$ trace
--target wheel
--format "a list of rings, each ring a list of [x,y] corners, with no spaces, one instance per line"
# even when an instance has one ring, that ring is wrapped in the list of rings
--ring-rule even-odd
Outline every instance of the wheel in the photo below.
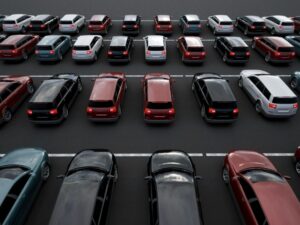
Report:
[[[63,60],[63,56],[61,52],[59,50],[58,55],[58,60],[61,61]]]
[[[79,30],[78,25],[75,32],[77,34],[79,34],[80,31]]]
[[[118,109],[118,115],[121,116],[122,112],[121,106],[119,106]]]
[[[78,91],[81,92],[83,88],[81,81],[78,81]]]
[[[226,52],[223,57],[223,62],[227,62],[227,58],[228,59]]]
[[[296,161],[295,167],[297,174],[300,175],[300,161],[298,161],[297,163]]]
[[[242,78],[239,78],[238,82],[238,86],[241,88],[243,88],[243,83]]]
[[[247,36],[248,34],[248,29],[247,27],[244,31],[244,35]]]
[[[12,118],[12,113],[9,109],[5,109],[3,113],[3,121],[6,122],[10,121]]]
[[[273,27],[271,30],[271,35],[275,35],[276,33],[275,29]]]
[[[28,55],[26,51],[24,49],[22,52],[22,56],[23,60],[27,60],[28,59]]]
[[[192,91],[194,91],[195,90],[195,86],[193,82],[192,87]]]
[[[34,87],[32,83],[28,83],[27,86],[27,90],[29,94],[33,94],[34,92]]]
[[[291,87],[294,89],[298,88],[297,87],[297,79],[295,78],[294,77],[291,81]]]
[[[68,113],[68,109],[65,105],[63,108],[63,118],[66,119],[67,119],[68,115],[69,111]]]
[[[49,178],[50,174],[50,167],[48,163],[44,164],[41,170],[41,176],[43,181],[45,181]]]
[[[224,166],[222,173],[222,177],[225,184],[229,184],[229,173],[227,168],[225,167]]]
[[[214,42],[214,46],[213,46],[216,50],[217,46],[217,42]]]
[[[202,106],[201,109],[201,117],[204,119],[206,119],[206,115],[205,106]]]
[[[24,33],[22,34],[26,33],[26,28],[23,26],[21,30],[21,33]]]
[[[256,43],[257,42],[253,41],[251,46],[253,50],[254,49],[256,48]]]
[[[271,53],[267,53],[265,56],[265,62],[268,62],[266,63],[270,62],[271,55],[269,54]]]
[[[217,35],[217,32],[215,28],[213,30],[213,34],[216,35]]]
[[[255,108],[256,112],[260,114],[262,110],[261,104],[258,100],[255,105]]]

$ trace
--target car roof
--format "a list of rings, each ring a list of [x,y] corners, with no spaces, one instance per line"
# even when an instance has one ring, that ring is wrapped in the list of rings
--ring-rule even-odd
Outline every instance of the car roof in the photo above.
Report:
[[[126,36],[113,36],[111,41],[110,46],[126,46],[126,41],[127,43],[128,37]]]
[[[296,96],[293,91],[289,88],[281,78],[277,76],[267,75],[262,75],[258,76],[258,78],[271,93],[274,97],[296,97]]]
[[[278,47],[293,47],[288,41],[281,37],[273,36],[269,36],[265,37],[261,37],[264,38],[268,40]]]
[[[69,20],[73,21],[75,17],[80,16],[77,14],[67,14],[65,15],[59,20],[64,21],[71,21]]]
[[[248,47],[248,46],[245,42],[241,37],[236,37],[232,36],[230,37],[224,37],[224,39],[225,39],[229,42],[232,47]]]
[[[157,20],[160,22],[167,22],[171,21],[170,15],[157,15]]]
[[[91,21],[103,21],[103,20],[106,16],[107,15],[100,14],[98,15],[93,15],[90,20]]]
[[[185,36],[184,38],[187,44],[187,47],[203,47],[203,44],[200,37],[192,36]]]
[[[25,37],[28,36],[32,36],[30,35],[23,35],[19,34],[21,35],[13,35],[9,36],[4,40],[0,43],[0,45],[14,45]]]
[[[8,16],[4,19],[5,21],[12,20],[16,20],[21,17],[27,15],[25,14],[13,14]]]
[[[168,172],[166,173],[158,174],[155,178],[157,193],[158,215],[159,225],[180,225],[185,224],[194,225],[198,225],[202,224],[200,218],[199,209],[195,187],[192,177],[188,174],[180,172]]]
[[[50,17],[52,15],[46,14],[39,14],[41,15],[37,15],[31,20],[34,21],[43,21]]]
[[[248,15],[244,16],[246,17],[252,21],[253,22],[264,22],[264,21],[261,17],[253,15]]]
[[[189,14],[185,15],[185,16],[188,22],[189,21],[199,21],[200,20],[198,15],[194,14]]]
[[[44,37],[38,42],[37,46],[51,45],[61,37],[63,35],[48,35]]]
[[[222,22],[225,21],[230,21],[231,23],[232,19],[227,15],[215,15],[215,16],[218,20]]]
[[[164,36],[160,35],[149,35],[147,36],[146,36],[148,44],[148,46],[164,46]]]
[[[282,22],[293,22],[291,19],[283,15],[274,15],[270,17],[273,17],[281,21]]]
[[[236,99],[227,81],[223,79],[215,79],[211,78],[213,79],[205,79],[203,80],[205,83],[211,98],[213,102],[236,102]]]
[[[137,15],[125,15],[124,17],[124,21],[136,21],[138,17]]]
[[[110,77],[108,78],[97,78],[94,85],[90,98],[91,101],[112,101],[114,97],[116,87],[118,79]]]
[[[147,93],[149,102],[172,102],[172,97],[170,84],[170,80],[161,78],[152,78],[147,80],[148,89]]]
[[[95,36],[96,35],[83,35],[79,36],[74,44],[74,46],[90,45],[93,40]]]

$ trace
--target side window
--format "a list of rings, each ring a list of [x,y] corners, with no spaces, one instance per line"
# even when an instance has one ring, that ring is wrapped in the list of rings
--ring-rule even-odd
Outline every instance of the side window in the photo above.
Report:
[[[63,98],[67,92],[68,89],[64,86],[64,88],[63,86],[60,92],[61,97]]]
[[[1,100],[3,101],[7,99],[5,98],[8,98],[11,92],[7,89],[3,90],[5,91],[2,91],[1,96]]]
[[[70,80],[66,82],[65,87],[67,90],[72,86],[73,82]]]
[[[262,94],[265,88],[265,86],[261,83],[263,82],[258,81],[260,82],[256,83],[256,86],[260,91]]]
[[[118,98],[120,90],[120,89],[122,82],[121,80],[118,80],[115,91],[114,98],[114,102],[116,102]]]
[[[214,17],[212,17],[212,20],[217,23],[219,23],[217,19]]]
[[[60,38],[54,42],[53,47],[54,49],[58,47],[62,41],[61,40]]]
[[[13,83],[8,87],[8,88],[10,92],[12,92],[16,90],[21,84],[17,82]]]
[[[76,16],[73,22],[75,23],[76,22],[80,19],[80,16]]]
[[[260,80],[256,77],[249,77],[249,79],[255,86],[259,81]]]
[[[263,93],[267,100],[268,99],[269,100],[271,96],[271,94],[267,88],[265,88],[263,92]]]
[[[105,198],[107,186],[107,177],[105,177],[102,182],[98,192],[95,206],[93,216],[93,224],[100,224],[99,221],[102,210],[103,205],[106,199]]]
[[[183,21],[187,23],[187,19],[185,15],[183,18]]]
[[[94,37],[91,43],[91,48],[93,48],[96,43],[99,39],[98,37]]]

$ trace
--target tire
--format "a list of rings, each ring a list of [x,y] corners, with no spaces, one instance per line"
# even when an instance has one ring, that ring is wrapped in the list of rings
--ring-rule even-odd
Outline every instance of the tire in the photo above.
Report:
[[[300,175],[300,161],[298,161],[297,163],[296,161],[295,167],[297,174]]]
[[[23,26],[21,30],[21,33],[25,34],[26,32],[26,28]]]
[[[269,63],[270,61],[271,56],[270,53],[267,53],[265,56],[265,62]]]
[[[195,86],[193,82],[192,87],[192,91],[194,91],[195,90]]]
[[[53,32],[52,31],[49,25],[47,31],[49,35]]]
[[[242,78],[239,78],[238,82],[238,86],[241,88],[243,88],[243,85]]]
[[[79,81],[78,84],[78,92],[80,92],[84,89],[83,88],[81,81]]]
[[[213,48],[214,46],[214,49],[217,49],[217,42],[215,40],[214,44]]]
[[[41,177],[43,181],[45,181],[49,178],[50,174],[50,167],[48,163],[46,163],[46,165],[45,163],[41,169]]]
[[[292,79],[290,84],[293,89],[296,89],[297,87],[297,80],[298,79],[294,78]]]
[[[79,34],[80,30],[79,31],[78,25],[75,32],[77,34]]]
[[[27,90],[29,94],[33,94],[35,90],[33,84],[32,83],[28,83],[27,86]]]
[[[5,122],[9,122],[12,118],[12,114],[11,110],[7,109],[5,109],[3,113],[3,121]]]
[[[119,118],[122,114],[122,110],[120,105],[118,108],[118,112]]]
[[[256,43],[257,42],[253,41],[251,46],[253,50],[254,49],[256,48]]]
[[[248,29],[247,27],[244,31],[244,35],[247,36],[248,36]]]
[[[205,121],[206,119],[206,117],[205,106],[202,105],[201,110],[201,116]]]
[[[226,63],[228,58],[226,53],[225,53],[222,59],[224,63],[225,62]]]
[[[270,33],[272,34],[270,35],[275,35],[276,33],[274,28],[272,28]]]
[[[22,52],[22,56],[23,60],[27,60],[28,59],[28,55],[26,51],[24,49]]]
[[[222,178],[225,184],[229,184],[229,173],[227,168],[223,167],[222,174]]]
[[[258,101],[255,103],[255,108],[256,112],[260,114],[262,111],[261,103]]]
[[[213,34],[216,35],[217,35],[216,29],[214,28],[213,30]]]
[[[63,56],[60,50],[58,53],[58,60],[61,61],[63,60]]]
[[[63,108],[63,113],[62,111],[63,115],[63,118],[66,119],[67,119],[69,112],[68,113],[68,109],[65,105]]]

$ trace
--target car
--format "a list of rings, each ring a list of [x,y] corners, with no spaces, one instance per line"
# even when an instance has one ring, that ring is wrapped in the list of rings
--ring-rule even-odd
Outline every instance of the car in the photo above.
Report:
[[[63,176],[63,181],[59,192],[56,201],[50,220],[49,225],[63,225],[67,224],[78,225],[89,225],[104,224],[108,213],[110,200],[112,196],[113,189],[118,177],[116,160],[113,154],[107,150],[97,149],[87,149],[77,153],[68,166],[67,171]]]
[[[235,23],[235,27],[236,27],[242,31],[246,36],[250,36],[257,35],[255,36],[262,35],[266,32],[266,24],[264,20],[261,17],[252,15],[246,15],[248,16],[238,17],[237,16]]]
[[[158,15],[154,17],[154,30],[156,34],[169,35],[171,35],[173,31],[173,27],[170,15]]]
[[[300,16],[294,16],[296,17],[291,17],[292,21],[294,22],[295,30],[296,33],[300,34]]]
[[[214,44],[214,48],[218,51],[222,58],[223,62],[232,64],[236,63],[240,64],[240,63],[244,64],[248,62],[251,54],[248,46],[245,42],[241,37],[233,36],[229,37],[216,37]]]
[[[144,119],[146,123],[170,123],[174,121],[175,117],[174,98],[172,88],[174,82],[171,78],[169,74],[159,73],[151,73],[145,75],[142,81],[143,90],[144,96],[144,101],[143,105],[144,111]]]
[[[300,72],[298,71],[294,71],[296,72],[292,73],[290,81],[290,85],[292,89],[297,91],[300,92]]]
[[[69,110],[77,96],[81,92],[83,87],[80,77],[77,75],[69,73],[70,74],[57,74],[50,78],[51,79],[44,80],[40,86],[36,91],[29,101],[27,111],[27,115],[29,120],[35,124],[56,124],[60,123],[67,118],[69,114]]]
[[[8,37],[5,40],[0,43],[0,59],[4,61],[12,61],[23,60],[27,60],[29,56],[32,52],[34,52],[35,47],[39,40],[39,36],[35,35],[12,35]]]
[[[299,57],[300,57],[300,36],[286,36],[285,38],[288,42],[294,46],[296,55]]]
[[[108,34],[109,29],[112,27],[112,22],[111,18],[106,15],[102,15],[103,14],[99,15],[93,15],[89,21],[88,24],[88,32],[91,34],[100,34],[105,35],[103,34]]]
[[[166,62],[167,58],[167,49],[166,42],[167,38],[161,35],[149,35],[143,38],[144,42],[145,50],[145,58],[146,62]]]
[[[206,122],[213,123],[231,123],[237,120],[239,114],[239,110],[237,105],[237,101],[227,81],[218,74],[214,73],[196,73],[193,78],[192,85],[192,90],[199,105],[201,109],[201,116]]]
[[[3,41],[7,38],[7,35],[3,34],[4,35],[0,35],[0,43]]]
[[[37,195],[42,187],[43,183],[47,180],[50,174],[50,166],[47,152],[43,149],[37,148],[21,148],[9,152],[5,156],[0,159],[0,181],[1,185],[0,210],[0,223],[3,225],[20,225],[24,223]]]
[[[58,16],[54,16],[47,14],[41,14],[32,18],[32,19],[28,28],[28,30],[32,33],[39,34],[41,33],[52,34],[54,30],[58,27],[59,22],[59,18]]]
[[[292,63],[294,59],[296,54],[295,52],[295,48],[288,41],[281,37],[271,36],[264,36],[262,37],[254,37],[253,41],[252,42],[252,49],[254,49],[260,54],[264,57],[264,59],[267,63],[286,64]]]
[[[287,181],[288,177],[280,174],[269,159],[262,154],[254,151],[237,150],[231,152],[225,157],[222,176],[225,184],[229,186],[237,205],[243,216],[243,224],[252,225],[266,224],[271,225],[285,224],[294,225],[298,224],[300,219],[300,204],[295,194]]]
[[[93,88],[89,99],[88,106],[86,110],[88,119],[92,121],[114,121],[118,120],[121,116],[122,112],[122,108],[121,108],[127,87],[127,83],[126,78],[124,73],[119,73],[113,72],[115,73],[108,73],[100,74],[95,80]]]
[[[176,150],[159,150],[152,154],[148,162],[148,176],[145,178],[148,185],[148,190],[150,214],[151,225],[166,225],[170,224],[177,225],[187,224],[192,225],[203,225],[203,219],[197,181],[201,178],[196,176],[194,164],[188,154],[182,151]]]
[[[98,35],[81,35],[83,36],[79,36],[74,44],[72,52],[72,59],[76,61],[76,62],[89,61],[97,61],[100,51],[104,44],[102,36]]]
[[[123,63],[123,62],[127,63],[130,62],[133,52],[134,44],[133,39],[132,37],[124,36],[113,36],[111,41],[110,44],[107,54],[108,61],[111,63],[115,63],[119,62]]]
[[[25,14],[12,14],[12,15],[5,17],[5,18],[2,23],[2,28],[4,32],[9,33],[26,33],[27,30],[31,20],[32,20],[34,16]]]
[[[300,146],[298,146],[297,151],[296,149],[295,156],[294,154],[296,165],[295,163],[295,168],[298,175],[300,175]]]
[[[72,41],[70,36],[66,35],[48,35],[44,37],[43,37],[40,42],[36,45],[35,56],[36,54],[36,59],[41,62],[54,61],[61,61],[63,60],[63,56],[71,49],[72,45]]]
[[[2,31],[3,20],[6,18],[6,15],[4,15],[0,14],[0,31]]]
[[[182,36],[177,39],[177,48],[179,52],[181,55],[182,62],[187,63],[203,63],[206,57],[206,52],[203,44],[200,37],[196,36]]]
[[[273,15],[271,16],[263,17],[264,20],[266,24],[267,30],[269,30],[272,36],[273,35],[284,35],[293,34],[295,29],[294,22],[289,18],[285,16],[279,15]]]
[[[28,76],[9,76],[4,78],[0,79],[0,123],[4,123],[9,121],[12,119],[13,113],[18,107],[25,99],[27,96],[33,94],[34,90],[35,90],[32,79]]]
[[[122,34],[125,35],[138,35],[140,31],[141,27],[141,20],[140,16],[136,15],[125,15],[123,20],[122,27]]]
[[[226,34],[229,35],[233,33],[234,26],[233,25],[232,19],[229,16],[225,15],[212,15],[214,16],[209,16],[207,22],[207,26],[212,30],[214,35],[222,34]]]
[[[244,70],[240,72],[240,77],[238,83],[239,87],[243,89],[250,98],[255,105],[256,112],[265,116],[265,117],[276,118],[286,118],[294,116],[297,112],[298,108],[298,103],[297,96],[293,92],[282,79],[278,76],[272,75],[265,71],[259,70]]]
[[[198,16],[199,15],[190,14],[186,14],[188,15],[181,16],[179,21],[179,25],[181,29],[183,34],[186,35],[200,35],[202,30],[202,27],[201,22]]]
[[[59,31],[62,33],[72,33],[79,34],[80,30],[85,26],[85,17],[81,15],[77,14],[66,14],[60,19],[59,24]]]

